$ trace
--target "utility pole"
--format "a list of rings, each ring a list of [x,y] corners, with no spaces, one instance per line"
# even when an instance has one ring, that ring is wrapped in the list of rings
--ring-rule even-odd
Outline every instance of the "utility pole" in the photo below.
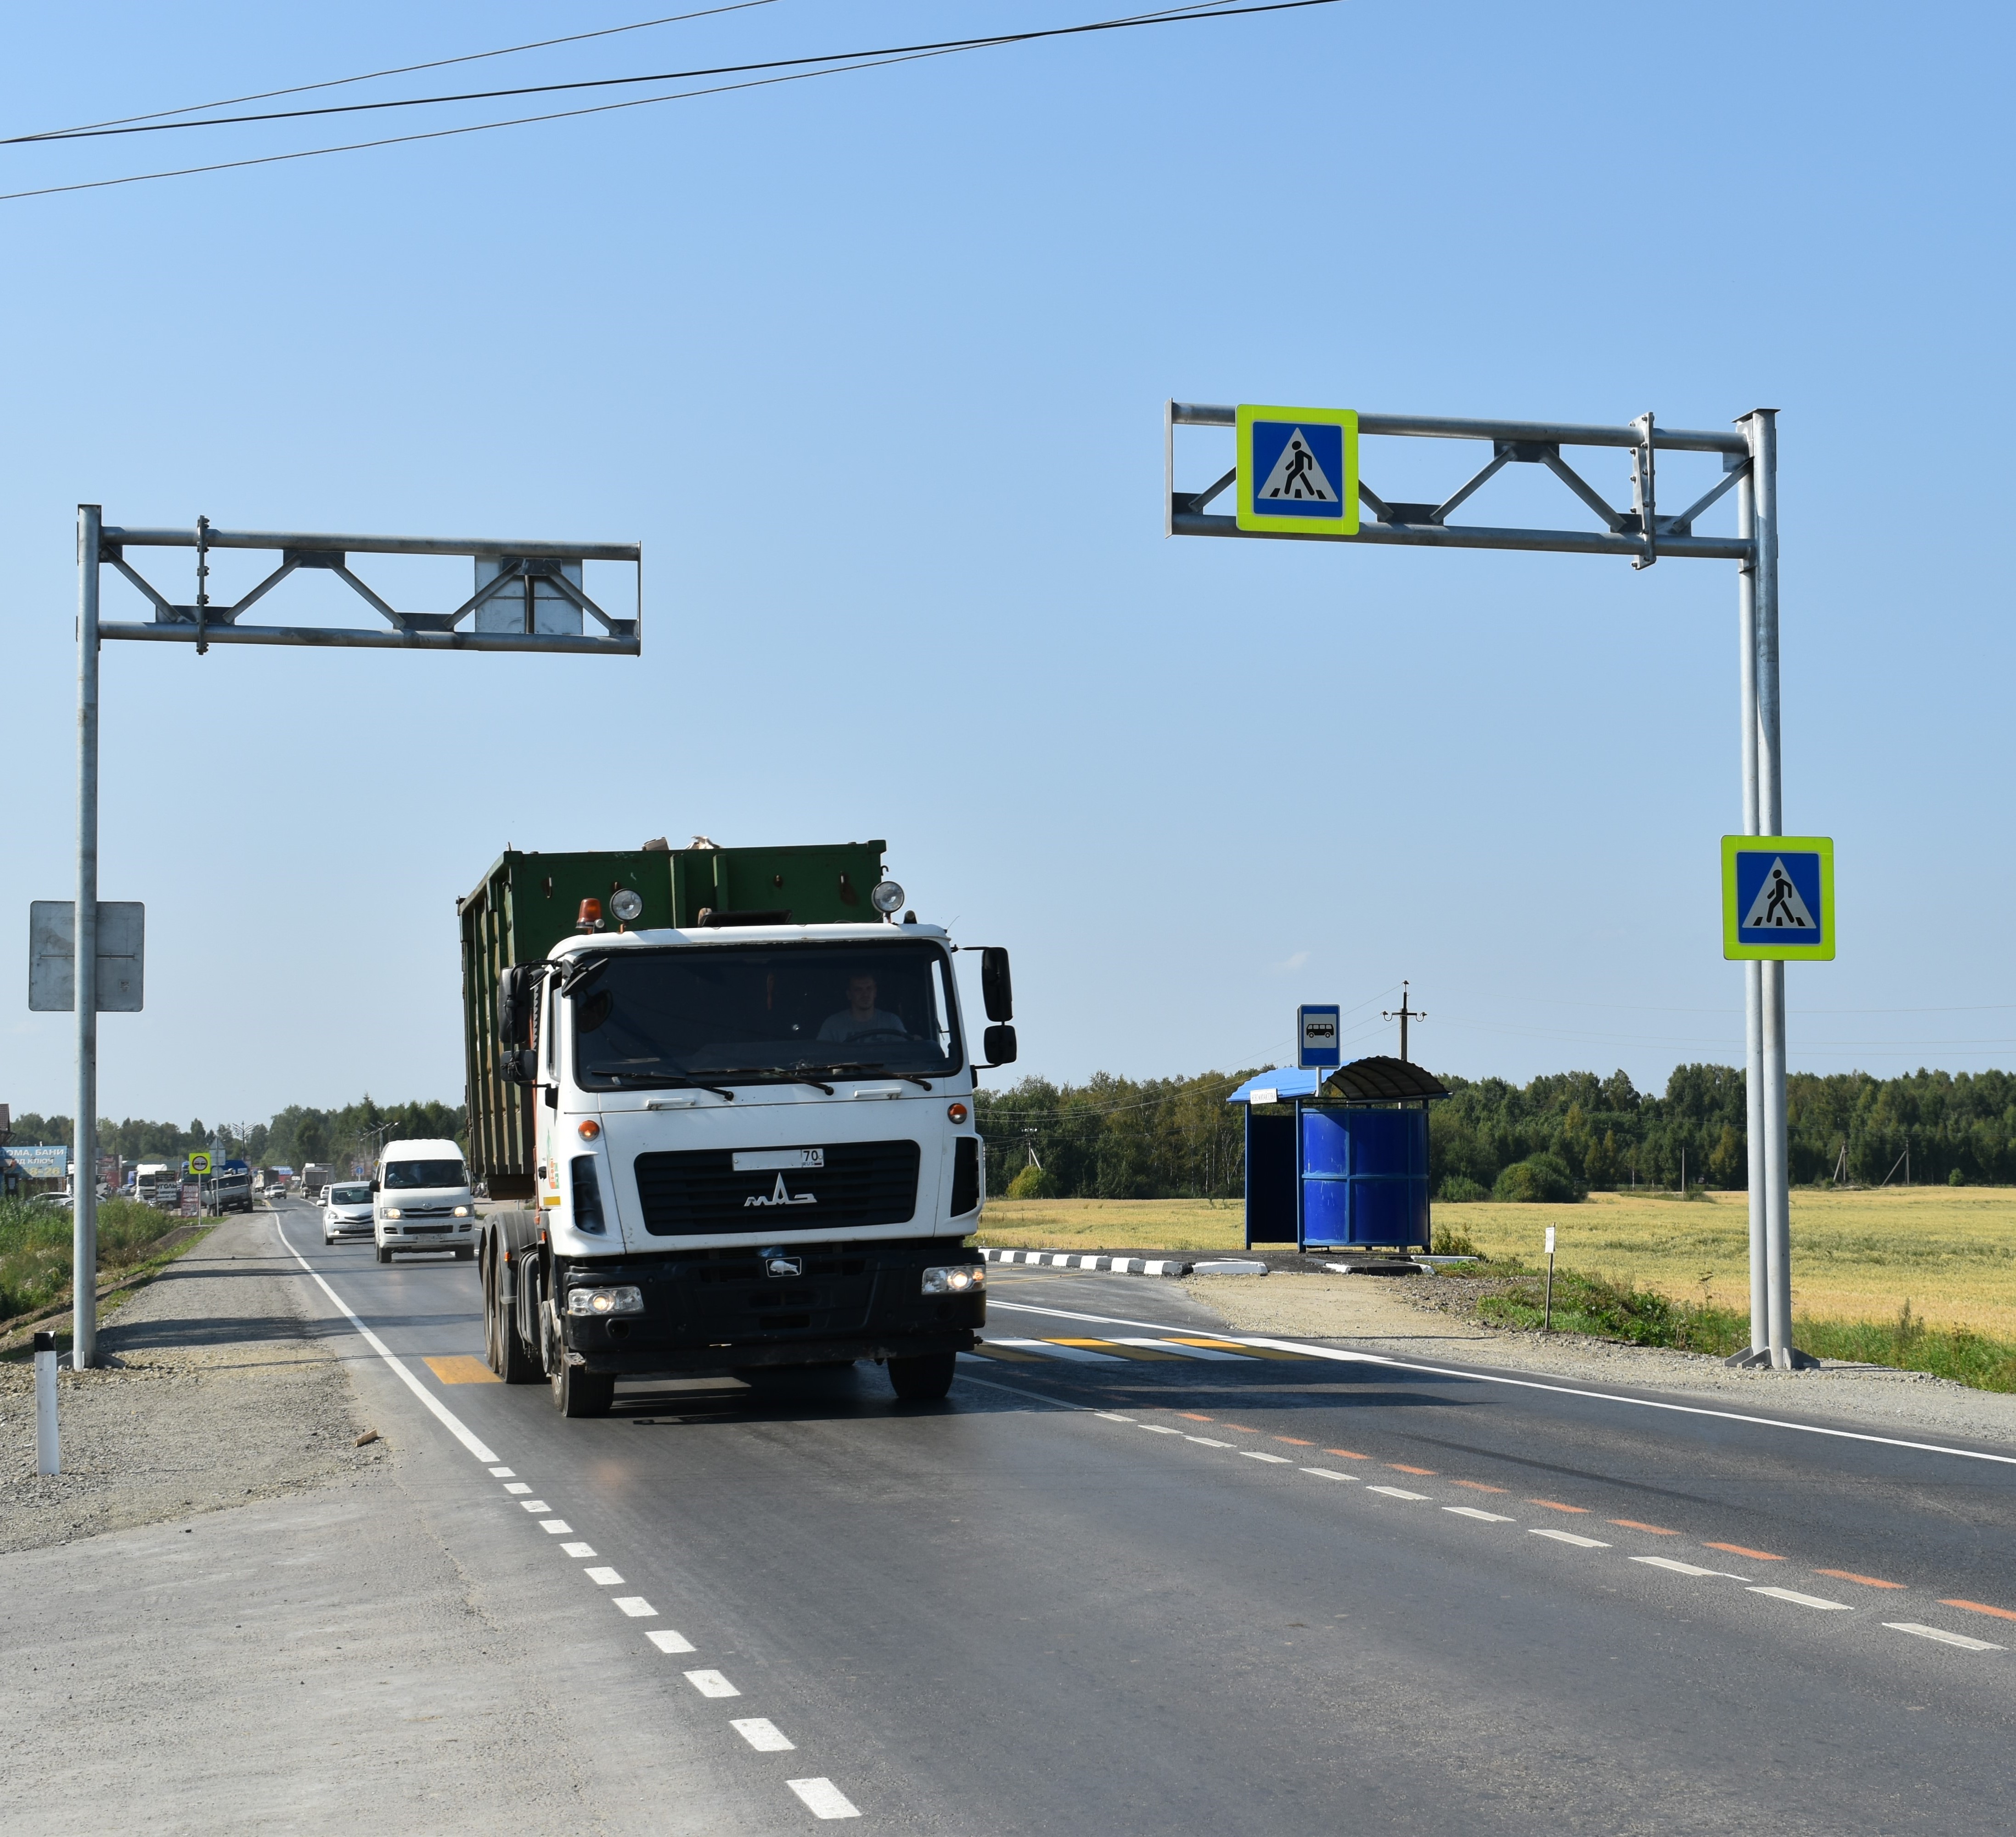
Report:
[[[1402,1062],[1409,1062],[1409,1020],[1424,1020],[1427,1018],[1424,1011],[1410,1009],[1408,1004],[1408,982],[1403,979],[1402,988],[1403,994],[1402,1007],[1397,1010],[1382,1011],[1382,1018],[1391,1020],[1397,1018],[1400,1024],[1399,1057]]]

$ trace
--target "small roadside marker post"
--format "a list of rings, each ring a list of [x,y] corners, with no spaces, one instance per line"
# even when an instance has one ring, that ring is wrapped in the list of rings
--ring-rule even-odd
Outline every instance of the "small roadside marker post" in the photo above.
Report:
[[[57,1413],[57,1355],[53,1331],[38,1331],[34,1336],[37,1434],[37,1475],[53,1475],[61,1471]]]
[[[1547,1270],[1543,1307],[1543,1331],[1551,1332],[1551,1297],[1553,1284],[1556,1247],[1556,1226],[1549,1224],[1545,1229],[1545,1251],[1547,1259]]]

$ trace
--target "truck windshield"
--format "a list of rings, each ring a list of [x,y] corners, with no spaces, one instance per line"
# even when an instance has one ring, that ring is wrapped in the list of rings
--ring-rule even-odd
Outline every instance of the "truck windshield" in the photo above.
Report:
[[[573,986],[577,1075],[589,1089],[718,1079],[787,1082],[796,1076],[949,1075],[963,1063],[946,955],[937,946],[922,942],[868,945],[722,946],[614,954],[583,971]]]
[[[461,1161],[445,1159],[390,1162],[386,1165],[383,1184],[391,1190],[461,1187],[466,1183],[465,1165]]]

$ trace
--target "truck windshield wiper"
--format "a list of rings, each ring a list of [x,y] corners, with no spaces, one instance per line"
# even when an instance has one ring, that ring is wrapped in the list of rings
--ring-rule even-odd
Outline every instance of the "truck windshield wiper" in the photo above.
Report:
[[[871,1075],[891,1077],[916,1083],[927,1091],[933,1088],[931,1082],[920,1075],[894,1071],[882,1066],[862,1062],[841,1062],[812,1064],[802,1062],[791,1069],[799,1072],[818,1072],[829,1076]]]
[[[607,1078],[625,1082],[657,1087],[699,1089],[721,1096],[728,1101],[734,1101],[736,1095],[733,1090],[725,1086],[674,1074],[637,1072],[613,1066],[590,1066],[585,1068],[589,1075]]]
[[[746,1078],[768,1082],[786,1082],[805,1084],[819,1089],[829,1095],[833,1095],[833,1087],[806,1073],[814,1071],[831,1071],[830,1067],[796,1065],[787,1067],[756,1067],[730,1068],[718,1075]]]

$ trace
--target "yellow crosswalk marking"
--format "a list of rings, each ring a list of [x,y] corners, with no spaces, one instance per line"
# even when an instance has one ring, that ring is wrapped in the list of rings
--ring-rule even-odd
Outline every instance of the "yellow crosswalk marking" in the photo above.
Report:
[[[495,1382],[502,1381],[481,1359],[468,1355],[424,1358],[423,1362],[443,1385]]]
[[[1057,1338],[1045,1342],[1075,1347],[1144,1362],[1166,1361],[1187,1363],[1179,1354],[1151,1349],[1136,1347],[1111,1341],[1093,1338]]]
[[[1226,1352],[1256,1359],[1281,1360],[1298,1360],[1305,1359],[1310,1355],[1273,1348],[1265,1348],[1222,1339],[1180,1335],[1168,1335],[1173,1343],[1195,1345],[1203,1349]]]

